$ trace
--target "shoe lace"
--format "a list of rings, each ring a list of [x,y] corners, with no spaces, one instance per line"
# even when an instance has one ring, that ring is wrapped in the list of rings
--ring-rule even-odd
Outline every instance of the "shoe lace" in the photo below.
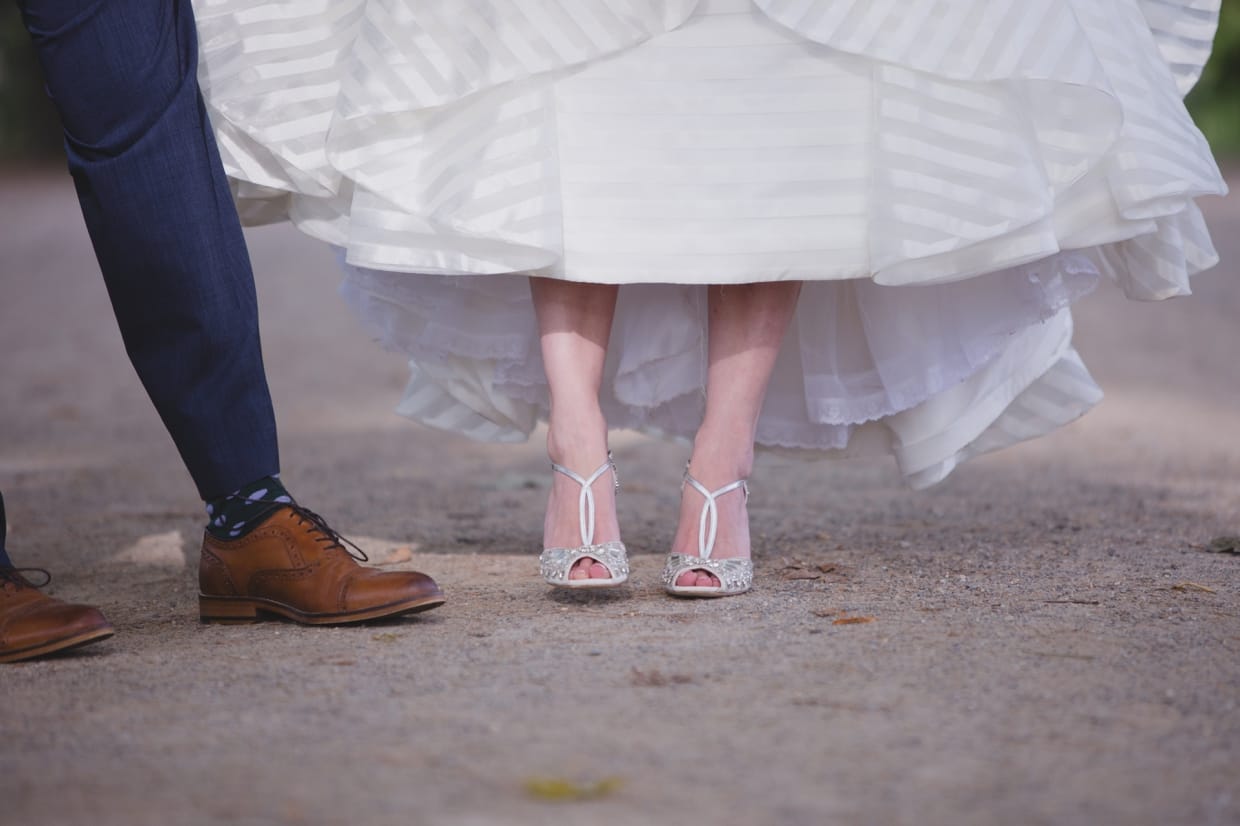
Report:
[[[7,589],[20,590],[24,588],[31,588],[38,589],[47,586],[51,580],[51,572],[41,568],[20,568],[8,565],[0,567],[0,587]],[[3,497],[0,493],[0,551],[4,551],[7,534],[7,521]],[[23,575],[33,573],[42,574],[42,581],[36,585]]]
[[[50,572],[41,568],[6,567],[0,567],[0,587],[7,589],[20,590],[24,588],[31,588],[38,589],[47,586],[52,578]],[[32,582],[24,575],[38,573],[43,577],[39,583]]]
[[[270,504],[290,508],[303,524],[309,524],[311,531],[319,534],[314,541],[324,545],[328,549],[337,548],[343,551],[358,562],[369,562],[369,557],[359,546],[339,533],[328,524],[325,518],[308,508],[294,501],[280,501],[265,499],[250,500],[256,502],[265,502]]]

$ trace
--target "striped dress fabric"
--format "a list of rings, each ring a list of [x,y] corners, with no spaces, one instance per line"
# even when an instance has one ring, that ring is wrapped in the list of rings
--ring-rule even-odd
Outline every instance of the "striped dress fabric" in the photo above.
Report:
[[[485,440],[524,440],[547,408],[528,275],[622,285],[602,398],[611,425],[688,437],[701,419],[706,368],[705,285],[797,279],[806,282],[758,424],[759,445],[814,454],[892,453],[913,486],[932,485],[968,457],[1046,432],[1080,416],[1101,394],[1071,346],[1070,303],[1106,279],[1142,301],[1186,294],[1191,276],[1217,260],[1194,197],[1226,192],[1217,167],[1181,102],[1210,54],[1219,0],[324,0],[198,0],[202,86],[244,221],[288,221],[340,250],[346,297],[382,342],[409,355],[412,377],[398,410],[416,420]]]

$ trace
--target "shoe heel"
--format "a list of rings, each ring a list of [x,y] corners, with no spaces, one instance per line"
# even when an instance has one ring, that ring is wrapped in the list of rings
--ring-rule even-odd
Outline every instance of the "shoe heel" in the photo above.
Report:
[[[258,611],[255,605],[247,601],[199,595],[200,621],[206,623],[244,624],[258,622]]]

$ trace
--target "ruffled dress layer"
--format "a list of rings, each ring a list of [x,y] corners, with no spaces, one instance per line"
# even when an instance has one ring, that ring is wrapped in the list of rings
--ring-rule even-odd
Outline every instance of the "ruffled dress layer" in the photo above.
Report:
[[[384,343],[409,355],[412,378],[398,410],[411,418],[484,440],[525,439],[548,404],[527,275],[622,285],[602,395],[610,424],[688,437],[701,419],[706,369],[706,285],[797,279],[806,281],[757,429],[759,445],[816,453],[892,453],[913,486],[934,484],[965,458],[1050,431],[1087,411],[1102,395],[1071,346],[1070,304],[1105,277],[1139,300],[1187,294],[1190,276],[1217,261],[1194,197],[1227,191],[1207,146],[1180,102],[1210,54],[1219,0],[341,0],[289,3],[200,0],[201,81],[244,221],[286,220],[341,250],[347,298]]]

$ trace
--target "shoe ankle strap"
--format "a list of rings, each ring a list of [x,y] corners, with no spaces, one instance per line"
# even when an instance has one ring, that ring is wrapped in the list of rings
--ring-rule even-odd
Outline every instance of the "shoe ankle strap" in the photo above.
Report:
[[[581,491],[579,497],[579,524],[583,546],[592,546],[595,529],[595,501],[591,485],[610,469],[613,475],[615,492],[619,493],[620,485],[617,471],[610,450],[606,460],[588,478],[552,461],[551,466],[554,471],[561,473],[581,485]]]
[[[749,491],[747,479],[741,479],[723,486],[712,492],[690,474],[686,464],[682,485],[689,484],[705,498],[700,518],[698,538],[699,557],[708,560],[713,552],[718,528],[717,497],[738,489],[743,490],[747,502]]]

